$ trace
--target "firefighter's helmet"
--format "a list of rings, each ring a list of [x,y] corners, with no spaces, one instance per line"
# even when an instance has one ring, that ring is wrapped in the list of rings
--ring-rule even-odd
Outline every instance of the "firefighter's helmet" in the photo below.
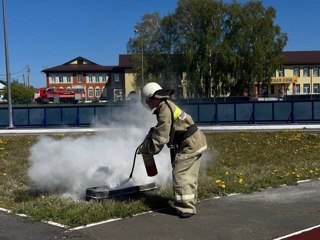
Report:
[[[169,89],[162,89],[162,88],[158,83],[154,82],[150,82],[146,84],[146,85],[142,87],[141,92],[141,101],[144,106],[148,109],[150,109],[147,103],[148,98],[152,97],[161,98],[170,98],[170,97],[173,92],[173,90]]]
[[[141,92],[141,101],[144,106],[148,109],[150,110],[150,109],[146,101],[147,101],[147,99],[153,96],[155,92],[161,89],[162,89],[160,85],[158,83],[154,82],[150,82],[148,83],[142,87]]]

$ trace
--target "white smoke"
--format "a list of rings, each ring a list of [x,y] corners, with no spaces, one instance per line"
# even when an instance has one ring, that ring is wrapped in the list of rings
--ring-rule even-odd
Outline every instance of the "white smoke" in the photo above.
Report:
[[[123,119],[127,119],[126,123],[112,123],[112,130],[91,135],[75,136],[67,136],[60,139],[48,136],[41,136],[36,144],[32,146],[29,159],[31,163],[28,174],[31,179],[33,187],[39,190],[52,193],[59,193],[79,199],[83,198],[85,194],[85,190],[90,187],[101,186],[108,186],[110,189],[118,187],[123,181],[128,180],[132,167],[136,149],[140,144],[151,127],[156,124],[156,119],[149,111],[135,107],[133,111],[126,112],[123,116]],[[133,185],[147,184],[153,182],[159,185],[167,183],[171,178],[171,170],[170,155],[168,150],[165,147],[162,152],[154,157],[158,170],[158,175],[154,177],[148,177],[143,163],[141,154],[136,156],[136,162],[133,175]]]

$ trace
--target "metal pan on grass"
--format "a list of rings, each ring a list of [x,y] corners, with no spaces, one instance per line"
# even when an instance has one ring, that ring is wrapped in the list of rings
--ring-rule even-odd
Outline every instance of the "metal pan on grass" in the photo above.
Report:
[[[94,187],[86,189],[86,199],[87,201],[94,200],[101,200],[109,198],[127,197],[136,194],[149,191],[154,190],[157,188],[155,184],[156,183],[150,183],[148,184],[147,184],[132,186],[124,188],[112,189],[106,186],[102,186]]]

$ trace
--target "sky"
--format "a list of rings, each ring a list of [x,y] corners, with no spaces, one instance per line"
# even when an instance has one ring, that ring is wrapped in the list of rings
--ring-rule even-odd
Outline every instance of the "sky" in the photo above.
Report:
[[[118,65],[119,54],[127,54],[126,48],[128,40],[134,36],[134,27],[145,13],[159,12],[162,17],[174,12],[177,4],[177,0],[5,0],[6,6],[6,19],[9,63],[11,75],[11,79],[18,79],[21,83],[26,77],[26,68],[30,66],[30,85],[37,87],[45,87],[46,82],[45,76],[41,71],[46,68],[53,67],[67,62],[79,56],[83,57],[98,64],[108,66]],[[284,51],[293,51],[320,50],[320,32],[317,25],[320,21],[320,0],[262,0],[265,7],[274,7],[277,13],[275,23],[280,26],[282,31],[287,33],[289,39]],[[5,81],[6,77],[2,6],[1,10],[0,29],[0,79]],[[245,0],[241,0],[238,2],[246,2]]]

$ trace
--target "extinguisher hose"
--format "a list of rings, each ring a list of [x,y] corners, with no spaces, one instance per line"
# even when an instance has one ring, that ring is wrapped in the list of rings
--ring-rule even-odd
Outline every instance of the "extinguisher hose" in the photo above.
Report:
[[[136,158],[138,151],[140,147],[140,145],[136,150],[134,156],[133,164],[131,172],[129,178],[130,180],[132,177],[135,165]]]

